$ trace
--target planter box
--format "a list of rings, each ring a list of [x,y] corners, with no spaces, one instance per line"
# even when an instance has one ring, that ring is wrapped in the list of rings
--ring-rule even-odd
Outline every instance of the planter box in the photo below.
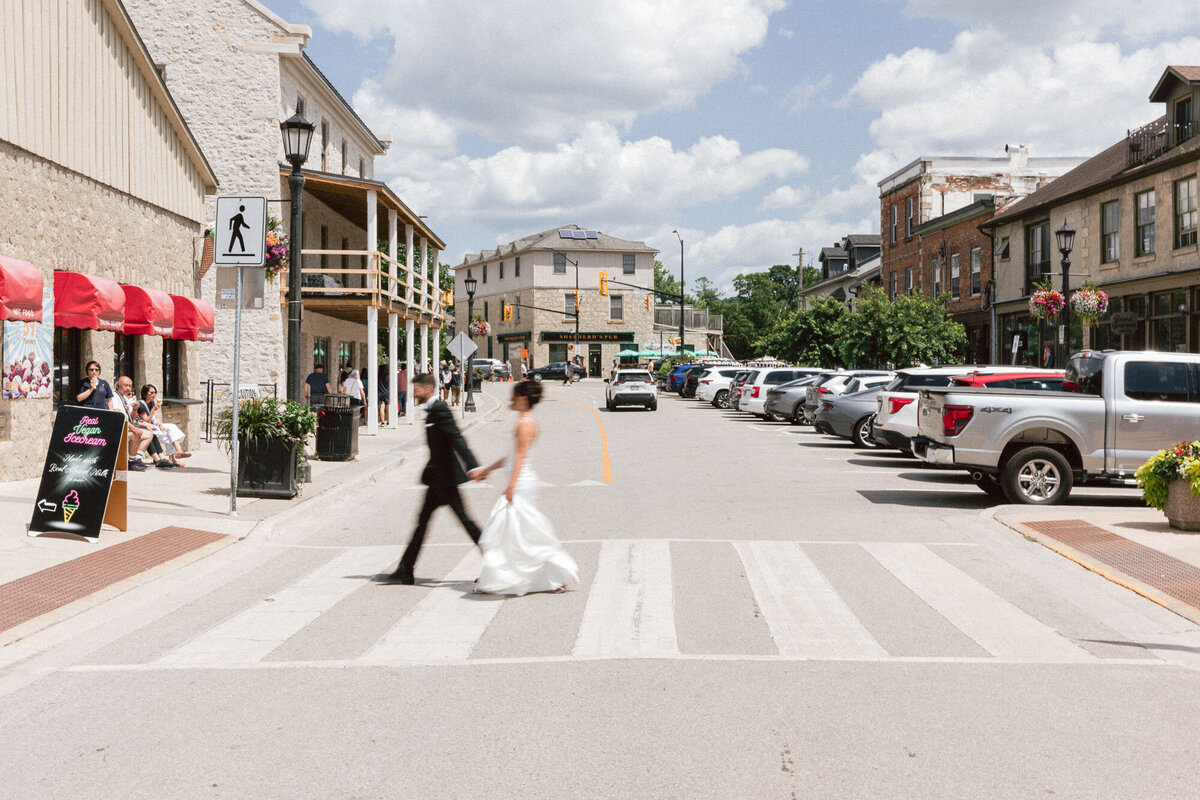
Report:
[[[1171,527],[1179,530],[1200,532],[1200,497],[1192,495],[1188,481],[1175,480],[1168,487],[1168,496],[1164,511]]]
[[[237,493],[239,497],[276,498],[291,499],[299,493],[297,446],[295,443],[279,439],[260,439],[250,447],[243,441],[239,446],[238,485]]]

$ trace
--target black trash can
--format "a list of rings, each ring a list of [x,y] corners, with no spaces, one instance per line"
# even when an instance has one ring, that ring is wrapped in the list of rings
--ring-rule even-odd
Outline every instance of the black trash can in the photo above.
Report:
[[[328,394],[325,399],[325,404],[317,409],[318,419],[316,434],[316,454],[321,461],[348,461],[356,457],[358,452],[359,418],[359,408],[350,406],[350,395]]]

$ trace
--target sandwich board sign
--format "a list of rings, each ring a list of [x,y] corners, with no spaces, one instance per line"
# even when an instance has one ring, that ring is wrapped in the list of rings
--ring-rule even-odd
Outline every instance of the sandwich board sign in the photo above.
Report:
[[[126,478],[127,440],[127,422],[124,413],[81,406],[63,406],[57,411],[28,534],[32,536],[48,533],[72,534],[94,542],[99,538],[101,524],[109,524],[124,532],[127,526],[127,487]]]
[[[218,196],[216,204],[216,220],[214,234],[213,264],[217,266],[262,267],[265,263],[267,216],[267,199],[262,197]]]

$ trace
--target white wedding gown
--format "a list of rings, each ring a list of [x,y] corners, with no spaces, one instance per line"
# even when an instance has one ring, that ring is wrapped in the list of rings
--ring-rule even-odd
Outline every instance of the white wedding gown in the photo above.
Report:
[[[578,584],[578,568],[576,562],[562,547],[549,520],[533,504],[540,483],[527,458],[520,471],[511,504],[503,495],[497,500],[480,539],[483,556],[483,568],[476,584],[476,592],[521,596],[529,593],[554,591],[563,588],[572,588]]]

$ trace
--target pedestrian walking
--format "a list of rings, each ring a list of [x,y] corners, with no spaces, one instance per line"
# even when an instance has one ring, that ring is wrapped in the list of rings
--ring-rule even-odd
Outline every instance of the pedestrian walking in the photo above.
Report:
[[[408,378],[405,364],[401,363],[398,368],[397,378],[398,406],[398,416],[406,416],[406,406],[408,386]]]
[[[456,363],[452,371],[450,383],[452,398],[452,404],[456,405],[460,404],[462,383],[463,375],[462,377],[461,363]]]
[[[466,511],[458,487],[469,479],[481,480],[484,474],[462,435],[448,406],[437,397],[437,381],[433,375],[426,373],[413,378],[413,389],[416,400],[422,404],[426,413],[426,431],[430,458],[422,474],[422,482],[427,488],[414,532],[397,568],[388,578],[392,582],[411,585],[415,582],[414,570],[431,516],[436,509],[444,505],[449,506],[458,518],[473,542],[478,543],[482,532]]]

